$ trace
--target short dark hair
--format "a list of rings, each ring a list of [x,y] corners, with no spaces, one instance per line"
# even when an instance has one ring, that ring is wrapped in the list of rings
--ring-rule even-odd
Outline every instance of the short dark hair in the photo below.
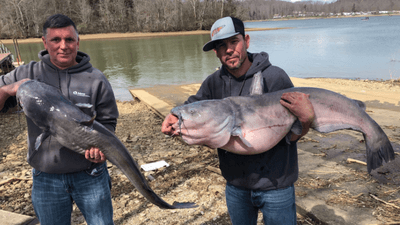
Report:
[[[73,21],[67,16],[60,14],[56,14],[49,17],[48,17],[43,26],[43,36],[45,37],[47,33],[47,28],[62,28],[70,26],[73,26],[78,36],[78,32],[76,27]]]

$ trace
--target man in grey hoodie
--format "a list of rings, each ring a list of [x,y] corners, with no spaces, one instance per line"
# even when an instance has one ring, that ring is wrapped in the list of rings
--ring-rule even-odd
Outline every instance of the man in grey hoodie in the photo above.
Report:
[[[266,152],[254,155],[240,155],[229,152],[223,149],[218,149],[219,162],[222,174],[227,181],[225,194],[229,214],[233,225],[240,225],[245,224],[256,225],[259,209],[263,214],[264,224],[277,224],[282,225],[289,224],[296,225],[296,213],[294,183],[298,177],[298,162],[296,141],[307,133],[315,115],[312,104],[304,93],[293,92],[282,95],[281,104],[289,109],[299,120],[302,124],[303,128],[301,135],[290,134],[291,139],[288,143],[285,138],[273,148]],[[254,74],[261,70],[264,84],[263,93],[272,92],[293,87],[292,83],[285,71],[278,67],[271,65],[268,54],[264,52],[254,54],[247,52],[250,42],[250,36],[245,34],[243,21],[233,17],[225,17],[216,21],[211,28],[211,40],[203,46],[203,51],[213,50],[223,66],[205,79],[196,95],[190,96],[184,104],[209,99],[220,99],[231,96],[244,96],[250,94],[250,88]],[[169,135],[174,133],[172,126],[178,119],[170,114],[166,118],[162,125],[162,132]]]
[[[43,131],[38,127],[27,117],[28,131],[28,162],[33,168],[32,202],[36,214],[42,225],[71,224],[72,203],[75,202],[84,216],[88,224],[113,224],[113,211],[111,199],[111,181],[107,169],[105,156],[97,148],[87,149],[85,157],[62,146],[53,138],[49,137],[45,139],[38,150],[34,150],[35,140]],[[66,16],[59,14],[48,17],[43,26],[43,35],[42,39],[45,49],[39,53],[40,62],[31,61],[28,65],[21,66],[9,73],[0,77],[0,110],[2,109],[6,100],[15,95],[19,85],[28,79],[34,79],[59,88],[64,96],[75,104],[94,105],[89,108],[82,108],[83,112],[91,116],[96,112],[96,120],[114,133],[119,115],[113,91],[110,84],[102,72],[92,66],[88,55],[79,51],[79,36],[74,22]]]

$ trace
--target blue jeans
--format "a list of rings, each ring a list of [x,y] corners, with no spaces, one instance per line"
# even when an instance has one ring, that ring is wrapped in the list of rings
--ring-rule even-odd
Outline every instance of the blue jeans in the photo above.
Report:
[[[263,216],[264,224],[269,225],[275,224],[280,225],[296,225],[297,222],[295,200],[295,193],[293,185],[287,188],[274,190],[249,190],[238,188],[228,183],[227,182],[226,191],[226,200],[229,214],[233,225],[257,225],[258,210],[262,210]]]
[[[113,224],[113,211],[111,197],[111,180],[107,168],[106,163],[103,164],[91,170],[65,174],[52,174],[46,173],[33,169],[32,203],[36,214],[39,220],[41,225],[71,225],[71,220],[72,207],[74,201],[84,216],[88,225],[108,225]]]

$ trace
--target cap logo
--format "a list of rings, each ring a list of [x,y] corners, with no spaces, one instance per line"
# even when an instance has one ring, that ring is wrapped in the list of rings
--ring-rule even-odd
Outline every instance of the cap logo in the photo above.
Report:
[[[218,27],[213,30],[211,35],[212,37],[216,34],[223,28],[225,27],[225,25],[221,25],[223,26]]]

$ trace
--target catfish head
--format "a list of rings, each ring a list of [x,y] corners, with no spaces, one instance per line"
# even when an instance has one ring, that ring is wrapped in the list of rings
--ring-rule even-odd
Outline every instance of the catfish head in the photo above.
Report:
[[[233,111],[229,100],[204,100],[176,107],[171,110],[171,114],[175,115],[179,120],[172,126],[187,144],[192,145],[205,145],[212,148],[217,148],[225,145],[229,140],[234,126],[235,120],[234,111]]]
[[[46,102],[47,95],[41,93],[47,93],[44,87],[36,84],[40,83],[34,80],[29,80],[24,82],[20,85],[16,94],[18,101],[22,107],[26,116],[30,118],[36,125],[42,129],[48,129],[48,123],[47,114],[43,113],[43,108],[48,106]]]

